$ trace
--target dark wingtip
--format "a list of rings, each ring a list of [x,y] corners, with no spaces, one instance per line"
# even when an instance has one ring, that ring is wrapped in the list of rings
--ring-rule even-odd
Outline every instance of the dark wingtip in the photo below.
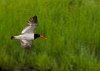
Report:
[[[32,17],[28,20],[33,23],[37,23],[38,21],[37,20],[37,16],[36,15]]]
[[[33,18],[37,18],[36,14],[34,17],[33,15]]]
[[[37,16],[36,15],[34,16],[32,21],[35,23],[37,23]]]
[[[11,39],[15,38],[13,37],[15,36],[11,36]]]

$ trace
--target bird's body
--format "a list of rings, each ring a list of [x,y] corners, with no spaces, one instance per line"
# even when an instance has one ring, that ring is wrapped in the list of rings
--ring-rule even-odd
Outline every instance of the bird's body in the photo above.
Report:
[[[21,34],[23,35],[14,36],[15,39],[24,40],[34,40],[34,34]]]
[[[21,46],[25,48],[28,48],[32,46],[32,40],[33,40],[40,37],[40,38],[44,38],[47,39],[45,37],[39,34],[34,34],[33,32],[37,24],[37,16],[32,17],[30,20],[29,20],[27,28],[26,26],[25,29],[23,29],[20,35],[16,36],[12,36],[11,39],[13,39],[13,38],[21,41]]]

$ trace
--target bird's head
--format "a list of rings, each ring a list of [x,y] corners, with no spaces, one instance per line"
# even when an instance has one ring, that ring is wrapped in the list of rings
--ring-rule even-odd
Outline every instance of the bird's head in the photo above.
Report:
[[[34,39],[40,38],[47,39],[45,36],[38,34],[34,34]]]

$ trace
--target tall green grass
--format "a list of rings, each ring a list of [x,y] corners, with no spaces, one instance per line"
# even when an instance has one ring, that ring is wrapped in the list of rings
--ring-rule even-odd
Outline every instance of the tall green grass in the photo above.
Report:
[[[100,71],[100,19],[100,1],[98,0],[1,0],[0,3],[0,65],[1,67],[6,69],[20,67],[29,66],[33,66],[31,67],[37,66],[41,71],[45,71],[45,69],[50,68],[54,71]],[[39,39],[34,40],[33,43],[32,50],[29,51],[24,49],[20,47],[20,42],[15,40],[10,40],[11,35],[18,35],[27,24],[27,20],[34,15],[38,15],[38,25],[36,29],[35,28],[35,33],[38,33],[43,34],[48,38],[47,40]],[[39,45],[36,44],[40,43],[39,44]]]

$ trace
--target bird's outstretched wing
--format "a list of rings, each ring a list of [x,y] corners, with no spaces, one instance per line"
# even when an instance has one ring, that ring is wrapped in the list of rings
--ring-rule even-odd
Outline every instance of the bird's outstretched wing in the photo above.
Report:
[[[21,46],[24,48],[28,48],[32,46],[32,41],[30,40],[21,40]]]
[[[29,33],[33,33],[34,30],[37,24],[37,16],[33,16],[35,17],[30,18],[28,22],[28,26],[24,29],[23,30],[21,33],[24,34]]]

